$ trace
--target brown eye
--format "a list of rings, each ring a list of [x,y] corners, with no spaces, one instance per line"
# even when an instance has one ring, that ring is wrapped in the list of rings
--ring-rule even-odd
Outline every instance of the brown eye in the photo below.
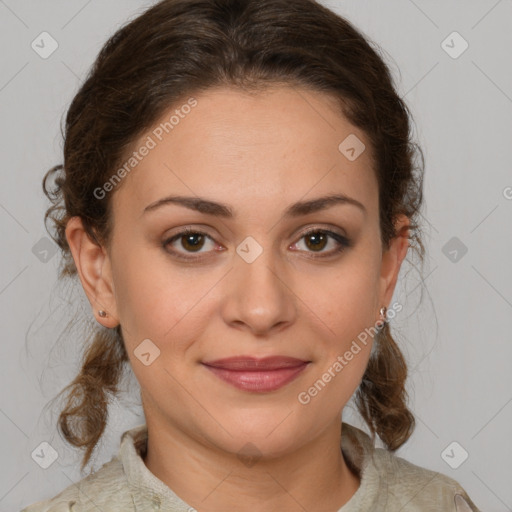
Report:
[[[190,228],[186,228],[162,243],[164,249],[178,259],[193,261],[198,261],[203,259],[208,256],[209,250],[201,251],[209,240],[213,245],[212,249],[215,249],[215,242],[208,234],[201,231],[194,230]],[[351,242],[344,236],[338,233],[329,230],[317,229],[306,232],[301,236],[300,241],[305,240],[306,249],[299,249],[308,253],[317,253],[318,255],[313,254],[311,258],[322,258],[332,257],[351,246]],[[324,250],[332,240],[334,247],[330,250]],[[299,246],[298,242],[291,247]],[[192,255],[196,252],[197,256]]]
[[[322,232],[318,231],[316,232],[312,232],[305,235],[306,243],[307,246],[315,251],[323,249],[327,244],[329,237]]]
[[[344,236],[338,233],[328,230],[318,229],[314,229],[303,234],[301,238],[305,240],[306,252],[314,253],[318,253],[318,256],[313,254],[313,258],[331,257],[343,251],[347,248],[351,246],[351,242]],[[329,251],[324,251],[324,250],[332,239],[334,242],[334,248]],[[298,246],[297,242],[294,246]]]
[[[186,234],[181,234],[179,237],[182,243],[182,247],[188,251],[190,250],[195,252],[199,249],[201,249],[204,244],[204,235],[199,233],[188,233]]]
[[[165,250],[172,253],[177,258],[185,260],[197,260],[202,258],[207,251],[201,251],[205,245],[205,244],[209,239],[213,244],[213,241],[209,235],[203,232],[187,228],[167,239],[162,244]],[[187,256],[187,254],[192,254],[196,253],[200,256]]]

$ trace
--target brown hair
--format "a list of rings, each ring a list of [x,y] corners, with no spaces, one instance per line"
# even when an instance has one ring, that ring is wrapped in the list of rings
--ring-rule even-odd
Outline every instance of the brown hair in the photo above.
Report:
[[[385,248],[395,235],[394,222],[398,214],[405,214],[411,221],[409,239],[413,248],[423,261],[424,250],[416,221],[422,201],[423,155],[420,147],[411,140],[409,110],[396,92],[387,66],[363,35],[346,20],[313,0],[163,0],[117,31],[102,48],[87,78],[74,98],[67,113],[64,137],[64,163],[49,170],[43,179],[43,190],[52,203],[44,217],[53,220],[55,235],[49,232],[61,249],[63,256],[59,277],[76,276],[77,272],[65,235],[66,224],[71,217],[80,216],[90,239],[107,247],[112,233],[110,194],[99,200],[93,191],[108,181],[136,139],[153,126],[169,108],[183,98],[215,86],[229,86],[256,92],[272,84],[295,85],[334,95],[347,119],[366,134],[370,142],[379,189],[379,212],[382,243]],[[59,417],[59,428],[68,442],[85,450],[82,463],[83,470],[105,429],[108,415],[108,393],[116,394],[119,381],[128,360],[120,326],[110,330],[97,326],[92,334],[93,340],[85,352],[80,373],[61,393],[67,393],[67,402]],[[379,349],[371,358],[355,397],[358,410],[368,425],[374,442],[376,433],[389,450],[394,451],[407,441],[414,429],[414,417],[407,408],[405,384],[407,373],[405,361],[386,324],[377,337]],[[55,177],[52,190],[47,182],[50,176]],[[415,162],[415,155],[421,156],[420,163]]]

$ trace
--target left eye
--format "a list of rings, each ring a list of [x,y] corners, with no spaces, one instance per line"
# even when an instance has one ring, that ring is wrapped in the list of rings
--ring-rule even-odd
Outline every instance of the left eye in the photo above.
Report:
[[[350,246],[349,240],[343,235],[327,230],[315,229],[307,232],[302,235],[300,240],[305,239],[305,243],[308,248],[313,249],[312,252],[320,252],[325,248],[328,243],[329,239],[333,240],[335,247],[330,251],[323,251],[321,256],[318,257],[330,256],[341,251]]]
[[[342,251],[346,248],[350,246],[350,241],[344,236],[338,233],[332,231],[320,229],[314,229],[302,234],[299,240],[305,239],[306,247],[310,249],[306,252],[321,253],[321,256],[312,256],[317,258],[331,256]],[[177,241],[181,240],[181,247],[187,253],[191,254],[196,253],[200,254],[208,251],[200,251],[204,246],[206,239],[210,240],[215,245],[214,241],[207,233],[187,228],[168,239],[162,244],[167,251],[167,246],[174,245]],[[170,252],[174,254],[177,258],[188,260],[196,260],[200,258],[192,256],[186,256],[174,247]],[[323,251],[328,244],[329,240],[334,241],[335,247],[329,251]],[[298,242],[289,247],[296,247],[300,242]]]

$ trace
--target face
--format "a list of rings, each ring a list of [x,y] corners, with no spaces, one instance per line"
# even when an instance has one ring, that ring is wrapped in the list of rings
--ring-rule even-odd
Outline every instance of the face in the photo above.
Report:
[[[120,323],[133,370],[140,384],[147,424],[160,425],[222,450],[235,453],[249,440],[263,453],[280,454],[306,442],[339,419],[343,408],[359,385],[370,355],[372,337],[362,344],[360,335],[377,323],[381,306],[389,305],[407,242],[398,238],[384,254],[379,231],[378,189],[366,136],[340,115],[333,98],[303,89],[278,87],[253,95],[225,88],[212,89],[194,97],[198,103],[167,133],[159,129],[160,121],[134,144],[133,151],[147,143],[149,135],[155,144],[112,194],[114,230],[109,250],[95,253],[90,245],[91,268],[101,269],[96,280],[88,278],[93,272],[81,268],[80,277],[94,309],[107,309],[113,326]],[[306,361],[293,379],[275,389],[242,389],[226,381],[202,363],[237,356],[265,357],[279,355]],[[355,134],[367,147],[354,161],[347,158],[338,147],[349,134]],[[170,196],[191,198],[187,205],[173,201],[157,203]],[[314,200],[335,194],[346,199],[321,203]],[[344,356],[356,340],[359,350],[350,360]],[[76,261],[79,253],[69,225],[68,232]],[[202,203],[195,210],[193,202],[200,198],[223,206]],[[167,122],[177,107],[172,107],[160,122]]]

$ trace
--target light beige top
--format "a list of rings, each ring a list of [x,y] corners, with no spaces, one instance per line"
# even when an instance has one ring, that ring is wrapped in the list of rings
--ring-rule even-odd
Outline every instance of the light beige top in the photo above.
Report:
[[[364,511],[409,512],[480,512],[459,483],[446,475],[417,466],[382,448],[374,448],[368,434],[355,427],[343,422],[341,448],[347,464],[360,476],[360,486],[351,498],[338,512],[360,512]],[[20,512],[197,512],[194,508],[188,505],[165,484],[149,471],[142,458],[147,446],[147,426],[144,424],[122,433],[119,453],[94,473],[71,485],[52,499],[35,503]]]

